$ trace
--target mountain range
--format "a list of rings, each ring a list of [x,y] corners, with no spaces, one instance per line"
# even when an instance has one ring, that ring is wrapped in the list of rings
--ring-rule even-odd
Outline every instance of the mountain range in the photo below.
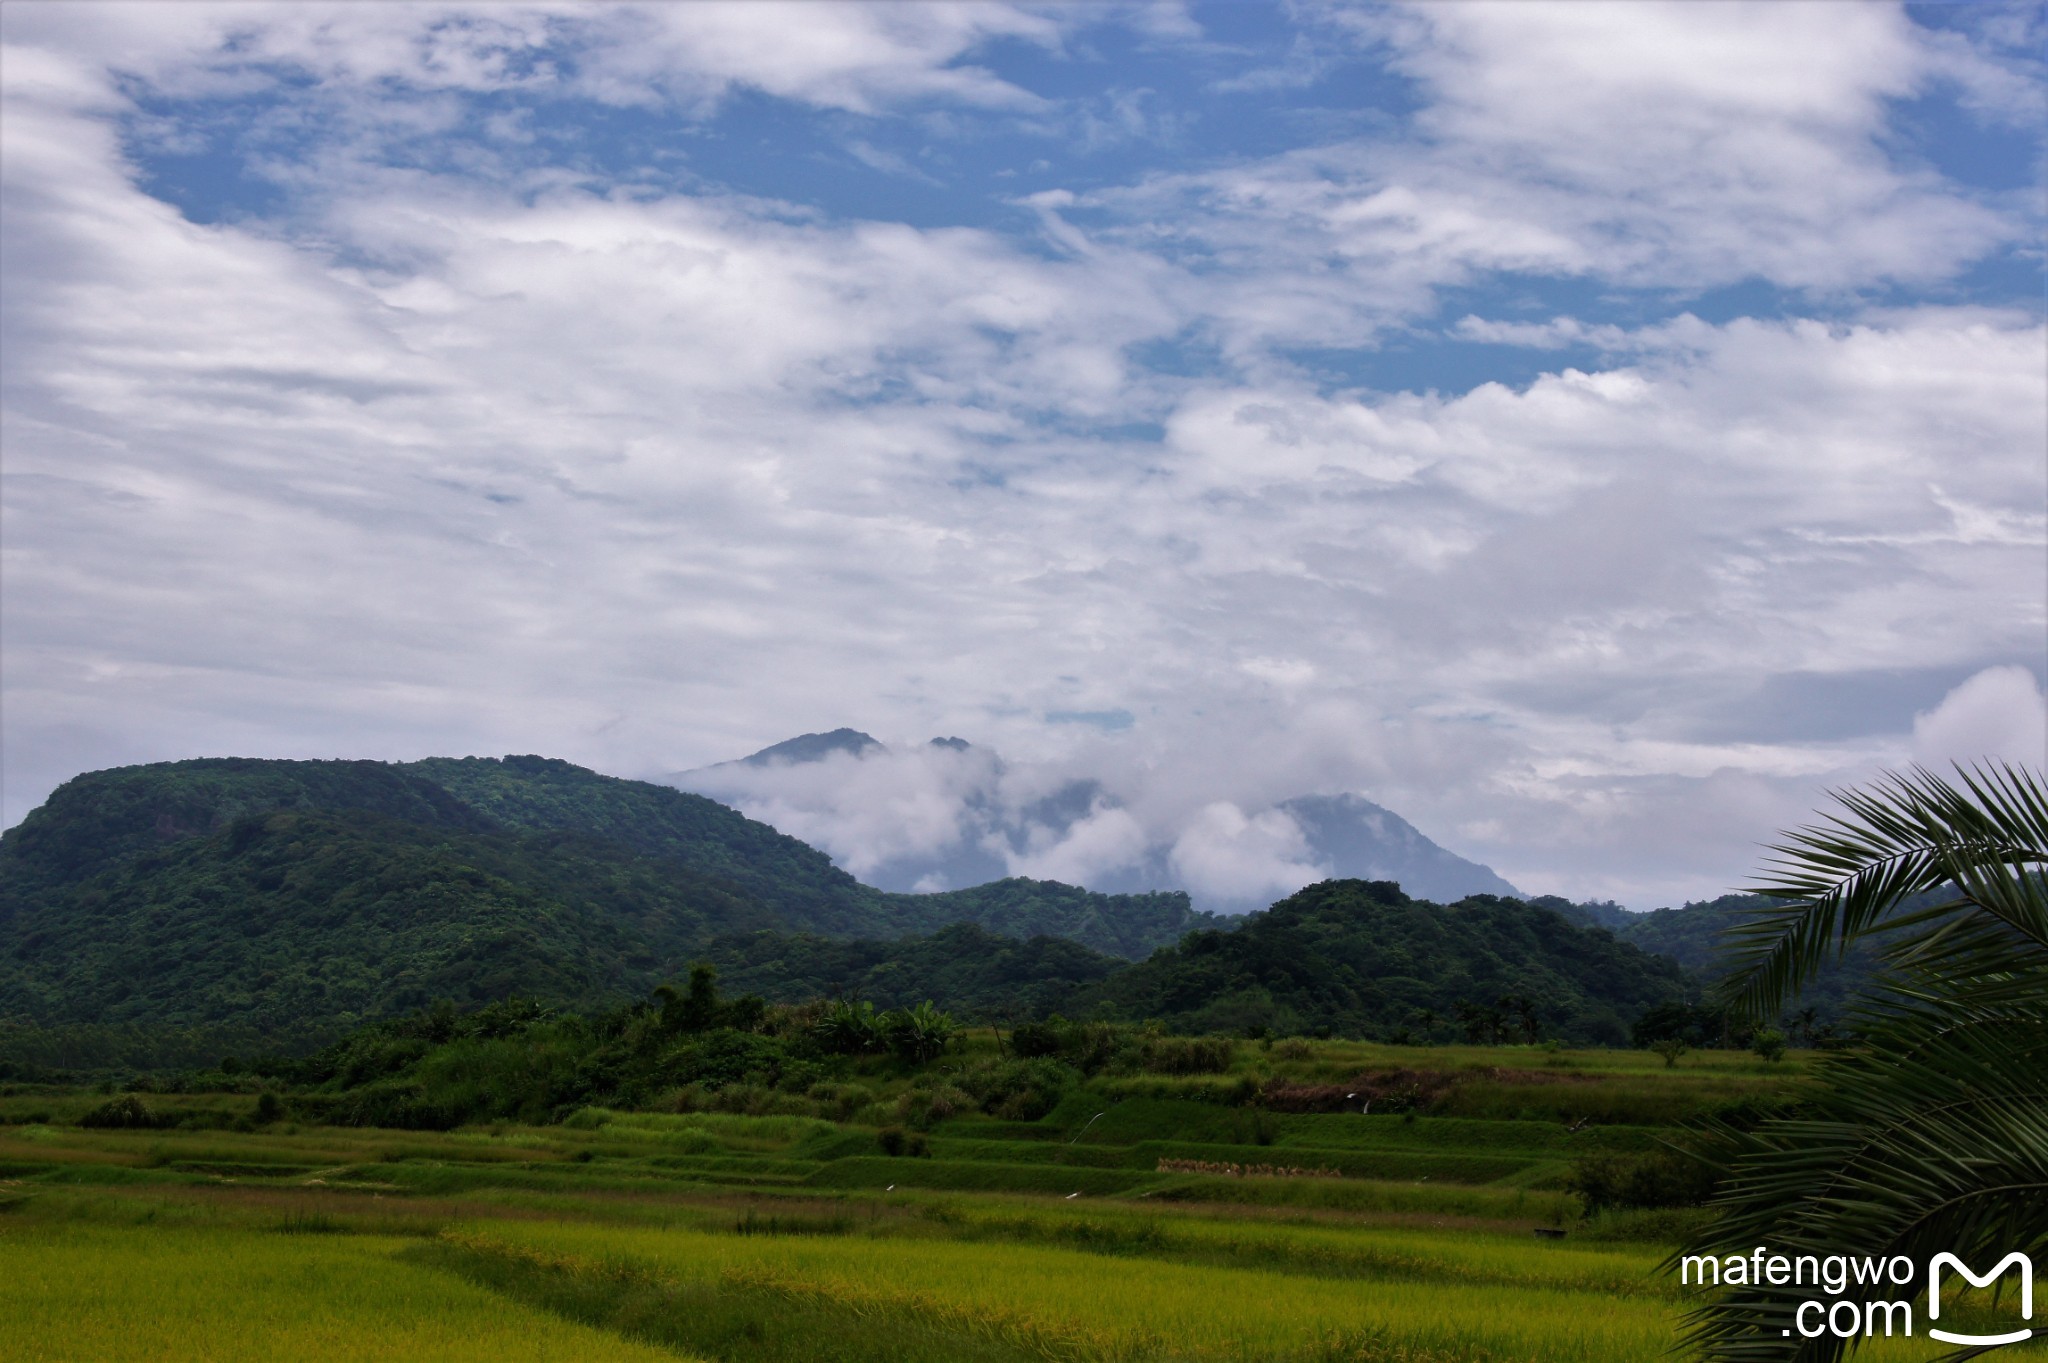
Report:
[[[1181,892],[1111,894],[1014,877],[943,893],[897,894],[862,884],[816,849],[700,795],[601,775],[552,758],[516,756],[389,763],[208,759],[116,769],[75,777],[0,840],[0,1027],[237,1028],[286,1047],[443,999],[468,1007],[515,994],[583,1008],[639,997],[699,959],[717,964],[732,986],[787,1000],[855,992],[885,1005],[931,997],[950,1007],[1012,1017],[1050,1013],[1389,1036],[1515,995],[1536,1000],[1549,1035],[1611,1041],[1643,1006],[1684,995],[1688,978],[1676,962],[1635,949],[1591,922],[1601,908],[1479,894],[1438,905],[1384,880],[1332,879],[1241,919],[1200,913]]]
[[[1046,785],[1013,782],[1013,771],[998,754],[949,736],[901,752],[854,728],[792,737],[734,761],[672,774],[667,783],[734,805],[766,823],[825,840],[871,884],[901,892],[977,884],[1017,873],[1021,866],[1062,865],[1065,878],[1105,892],[1189,891],[1202,908],[1231,913],[1262,907],[1275,896],[1213,883],[1198,872],[1204,851],[1199,829],[1168,837],[1144,830],[1102,780],[1075,777]],[[1290,887],[1322,879],[1392,880],[1414,895],[1448,903],[1475,894],[1522,897],[1522,892],[1491,869],[1442,848],[1397,814],[1353,792],[1306,794],[1246,813],[1288,849],[1298,870]],[[878,801],[900,801],[906,817],[881,828],[866,817]],[[931,827],[930,835],[904,846],[899,833],[914,821]]]
[[[286,1030],[315,1022],[341,1026],[445,998],[471,1004],[517,992],[582,1004],[645,991],[678,972],[716,936],[761,931],[891,939],[965,922],[1011,937],[1055,936],[1115,958],[1137,957],[1214,921],[1176,894],[1114,896],[1013,878],[947,894],[893,895],[859,883],[816,850],[712,801],[661,786],[606,777],[555,759],[434,759],[406,764],[208,759],[117,769],[75,777],[0,839],[0,1014],[44,1023],[147,1022],[187,1025],[233,1021]]]

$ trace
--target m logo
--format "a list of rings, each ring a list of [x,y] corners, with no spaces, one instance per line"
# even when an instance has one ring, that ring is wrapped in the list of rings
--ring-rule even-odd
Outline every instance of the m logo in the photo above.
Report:
[[[2017,1266],[2020,1277],[2021,1314],[2023,1319],[2032,1320],[2033,1269],[2030,1259],[2023,1253],[2014,1251],[1983,1275],[1974,1274],[1956,1255],[1945,1252],[1936,1254],[1929,1263],[1928,1311],[1930,1321],[1939,1318],[1941,1272],[1944,1264],[1952,1267],[1972,1285],[1980,1288],[1989,1286],[2009,1268]],[[1928,1333],[1934,1339],[1954,1344],[1987,1346],[2015,1343],[2029,1339],[2033,1333],[2031,1327],[1999,1335],[1974,1335],[1954,1333],[1930,1326]]]

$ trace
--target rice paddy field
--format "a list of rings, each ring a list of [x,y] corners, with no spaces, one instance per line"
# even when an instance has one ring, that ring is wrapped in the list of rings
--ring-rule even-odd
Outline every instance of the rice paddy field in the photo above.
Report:
[[[1609,1212],[1589,1219],[1565,1185],[1574,1160],[1589,1152],[1650,1149],[1686,1117],[1795,1092],[1801,1065],[1710,1051],[1670,1068],[1642,1053],[1401,1049],[1318,1043],[1297,1047],[1289,1077],[1308,1083],[1395,1064],[1463,1077],[1426,1112],[1274,1112],[1231,1102],[1230,1076],[1115,1081],[1082,1088],[1034,1123],[960,1114],[929,1123],[921,1153],[885,1153],[877,1125],[789,1113],[582,1111],[553,1126],[490,1125],[436,1133],[257,1122],[251,1094],[153,1095],[179,1127],[123,1131],[76,1124],[104,1094],[18,1085],[0,1093],[0,1359],[473,1359],[965,1360],[1369,1360],[1375,1363],[1542,1360],[1630,1363],[1670,1356],[1691,1293],[1659,1268],[1695,1211]],[[1923,1340],[1874,1340],[1859,1358],[1934,1358]]]

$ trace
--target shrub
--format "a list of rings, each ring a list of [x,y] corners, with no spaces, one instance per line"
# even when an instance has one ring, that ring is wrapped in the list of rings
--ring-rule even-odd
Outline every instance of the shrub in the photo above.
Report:
[[[810,1105],[807,1100],[783,1093],[759,1084],[739,1083],[724,1086],[710,1093],[704,1104],[710,1111],[750,1116],[791,1115],[810,1115]]]
[[[667,1081],[680,1084],[697,1083],[713,1090],[742,1082],[773,1084],[788,1056],[785,1047],[775,1039],[732,1029],[720,1028],[697,1033],[663,1058],[662,1070]]]
[[[1786,1039],[1782,1032],[1769,1028],[1757,1030],[1751,1041],[1750,1048],[1755,1054],[1769,1062],[1775,1063],[1782,1060],[1786,1052]]]
[[[971,1095],[952,1085],[942,1083],[931,1087],[915,1087],[902,1094],[896,1105],[896,1113],[901,1121],[923,1129],[974,1107],[975,1101]]]
[[[1005,1120],[1034,1121],[1049,1113],[1080,1077],[1074,1069],[1056,1060],[1042,1058],[1001,1062],[985,1061],[967,1067],[956,1077],[959,1084],[988,1112]]]
[[[787,1093],[806,1094],[830,1077],[830,1072],[825,1065],[809,1060],[785,1060],[780,1069],[777,1087]]]
[[[1096,1074],[1116,1061],[1126,1039],[1125,1031],[1109,1023],[1076,1024],[1069,1028],[1064,1052],[1070,1063],[1087,1075]]]
[[[81,1127],[126,1129],[148,1129],[170,1125],[170,1120],[155,1113],[138,1095],[126,1094],[111,1099],[85,1113],[78,1121]]]
[[[259,1124],[269,1124],[280,1120],[284,1114],[284,1105],[276,1093],[265,1089],[258,1096],[254,1111],[254,1120]]]
[[[387,1084],[368,1087],[345,1096],[331,1108],[324,1119],[336,1125],[424,1130],[449,1130],[462,1124],[470,1115],[465,1109],[450,1102],[430,1095],[418,1084]]]
[[[1706,1202],[1714,1192],[1716,1179],[1712,1168],[1701,1160],[1670,1149],[1646,1152],[1602,1152],[1583,1155],[1566,1178],[1566,1187],[1582,1198],[1589,1213],[1611,1208],[1649,1209],[1697,1206]]]
[[[893,1125],[881,1128],[876,1134],[877,1144],[884,1154],[893,1157],[929,1157],[929,1143],[925,1133]]]
[[[1056,1016],[1050,1021],[1019,1024],[1013,1031],[1010,1038],[1010,1048],[1019,1059],[1031,1059],[1058,1055],[1063,1048],[1062,1024]]]
[[[1235,1046],[1231,1039],[1223,1037],[1156,1037],[1145,1040],[1141,1050],[1141,1062],[1144,1068],[1154,1072],[1175,1075],[1228,1072],[1234,1058]],[[1304,1053],[1308,1051],[1307,1042],[1296,1042]]]
[[[1245,1109],[1231,1114],[1231,1143],[1244,1144],[1271,1145],[1276,1140],[1280,1130],[1278,1120],[1271,1112],[1261,1109]]]
[[[854,1114],[874,1100],[874,1091],[862,1085],[850,1083],[814,1083],[806,1092],[806,1098],[826,1106],[832,1119],[843,1123],[851,1120]]]

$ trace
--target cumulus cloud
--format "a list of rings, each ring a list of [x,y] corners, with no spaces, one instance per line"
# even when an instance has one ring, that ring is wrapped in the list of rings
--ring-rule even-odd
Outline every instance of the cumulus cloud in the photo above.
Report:
[[[1298,824],[1283,811],[1269,810],[1249,817],[1233,803],[1218,802],[1205,806],[1174,843],[1171,860],[1174,869],[1197,894],[1235,901],[1276,899],[1328,875],[1328,871],[1313,864],[1305,838]]]
[[[5,622],[8,819],[82,766],[214,752],[323,757],[543,750],[630,775],[703,765],[822,724],[962,735],[1012,756],[1002,774],[942,749],[733,792],[861,873],[964,841],[996,872],[1109,880],[1151,846],[1216,894],[1283,892],[1315,872],[1278,800],[1359,789],[1524,886],[1650,901],[1718,889],[1823,787],[1906,756],[1941,689],[2039,654],[2044,334],[2036,313],[1909,295],[1784,317],[1702,321],[1662,294],[1758,274],[1812,295],[1949,274],[2011,238],[2014,212],[1884,150],[1891,104],[1989,60],[1882,7],[1827,7],[1841,43],[1812,41],[1808,8],[1440,6],[1365,21],[1364,39],[1420,91],[1421,112],[1383,134],[1040,196],[1009,227],[936,225],[819,209],[711,181],[626,182],[564,159],[490,165],[473,94],[515,103],[601,99],[704,126],[735,90],[858,120],[1043,107],[984,58],[997,42],[1061,53],[1071,11],[823,6],[802,43],[770,7],[8,6],[6,12]],[[1289,348],[1426,325],[1441,287],[1504,269],[1648,290],[1650,321],[1580,307],[1549,322],[1461,301],[1456,336],[1545,356],[1532,378],[1380,393],[1328,382]],[[330,106],[435,131],[445,155],[311,138],[271,169],[277,210],[199,221],[150,192],[137,141],[190,133],[178,111],[258,87],[302,125]],[[1749,700],[1905,669],[1938,676],[1846,734],[1804,699],[1762,714]],[[1029,833],[1029,809],[1086,777],[1117,796]],[[993,788],[1025,832],[983,843],[972,799]],[[1184,13],[1161,11],[1151,41],[1190,42]],[[1128,715],[1122,733],[1047,716]]]
[[[973,808],[1000,780],[1002,773],[992,753],[926,745],[871,757],[839,751],[817,761],[756,766],[734,763],[684,778],[689,788],[725,799],[775,827],[827,851],[846,871],[871,880],[891,862],[909,858],[926,860],[978,835]]]
[[[886,888],[928,891],[974,884],[999,876],[1025,876],[1116,891],[1184,887],[1201,907],[1229,911],[1253,909],[1332,872],[1316,858],[1301,827],[1287,811],[1207,798],[1216,776],[1195,764],[1135,763],[1106,745],[1083,745],[1049,760],[1005,762],[983,747],[906,742],[807,761],[731,762],[674,777],[682,787],[719,798],[829,852],[844,869]],[[1283,762],[1272,769],[1278,781],[1303,778],[1299,766]]]
[[[2024,667],[2011,665],[1982,670],[1949,692],[1933,710],[1914,716],[1912,735],[1914,761],[1941,771],[1953,764],[1969,767],[1988,761],[2003,761],[2041,768],[2048,765],[2048,706],[2035,673]]]
[[[1219,274],[1208,291],[1210,324],[1223,343],[1242,349],[1279,334],[1298,344],[1347,345],[1429,309],[1437,292],[1498,271],[1693,292],[1755,280],[1828,295],[1884,281],[1923,283],[1948,278],[1997,246],[2029,240],[2039,223],[2030,206],[1961,195],[1930,167],[1899,155],[1887,135],[1891,104],[1944,87],[2001,91],[1990,99],[2015,113],[2039,96],[1990,54],[1927,34],[1892,5],[1643,3],[1619,6],[1482,2],[1333,8],[1316,12],[1413,80],[1421,103],[1406,137],[1338,140],[1222,168],[1109,189],[1087,199],[1111,231],[1170,241],[1241,269]]]

